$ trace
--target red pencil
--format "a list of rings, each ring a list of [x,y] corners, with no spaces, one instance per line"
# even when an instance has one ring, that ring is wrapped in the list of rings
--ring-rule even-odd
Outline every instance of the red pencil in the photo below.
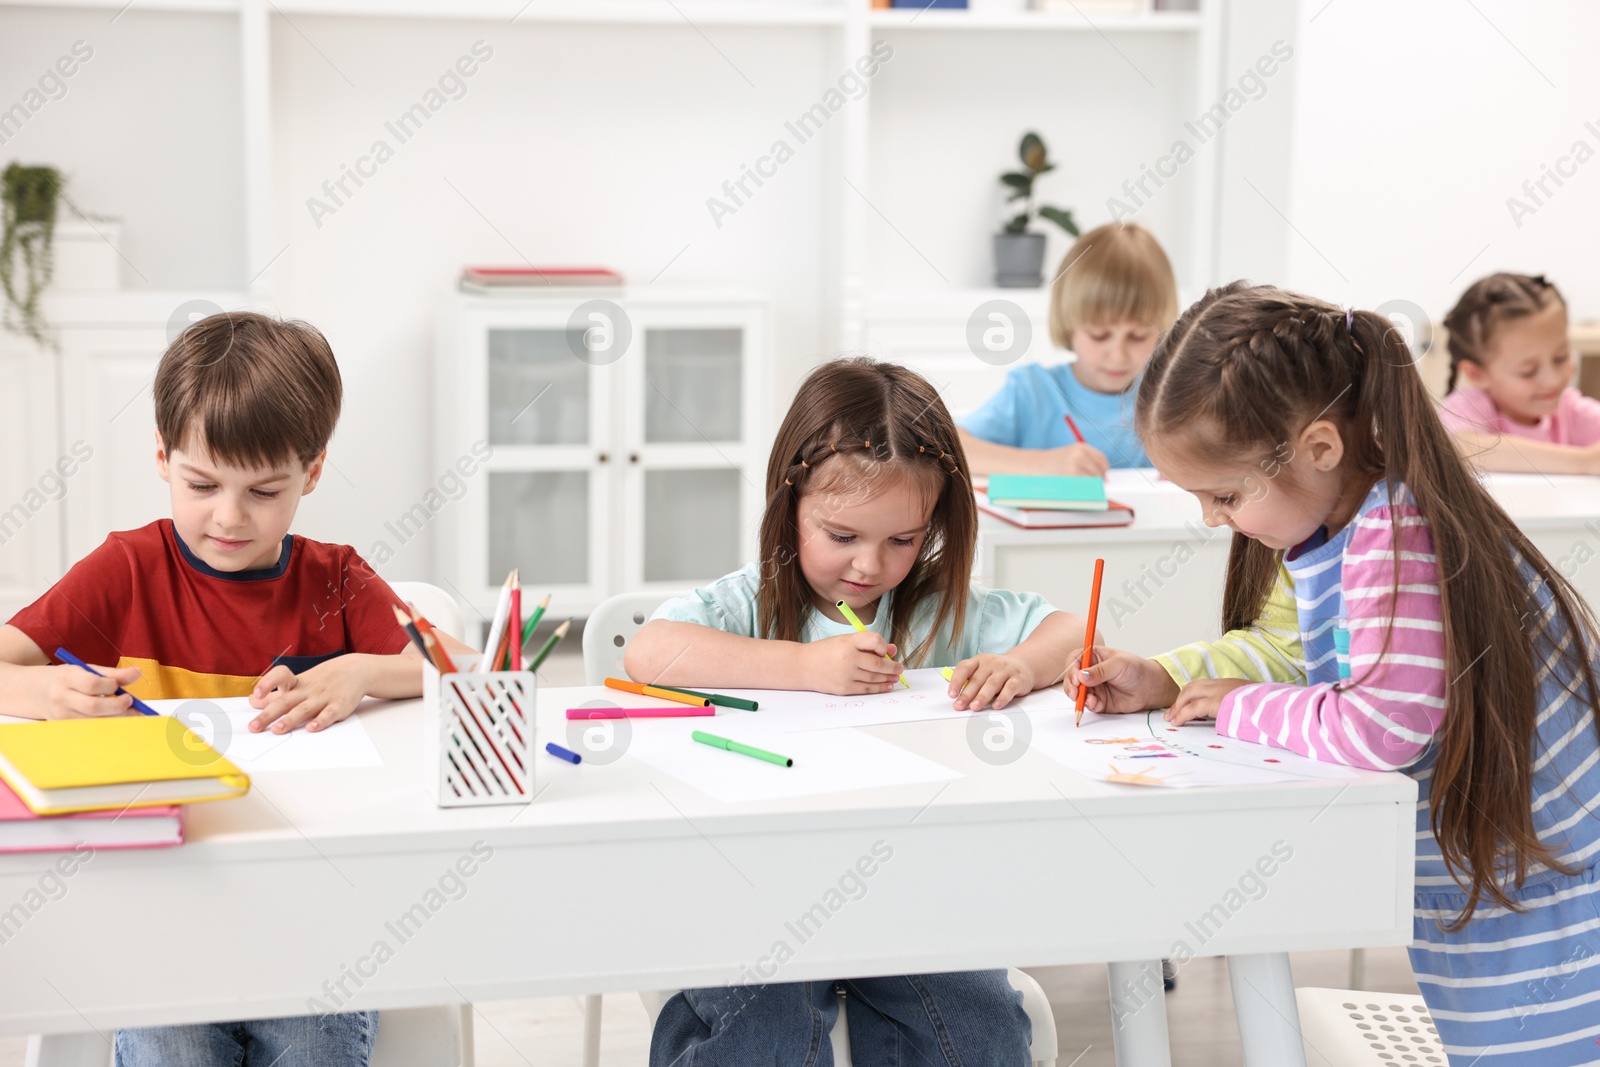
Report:
[[[522,667],[522,627],[520,578],[515,569],[513,572],[508,633],[512,635],[510,641],[508,670],[520,671]]]
[[[1077,426],[1071,415],[1064,415],[1064,420],[1078,443],[1082,444],[1086,443],[1084,438]]]
[[[1086,670],[1091,666],[1093,646],[1104,565],[1104,560],[1098,557],[1095,562],[1084,648],[1081,659],[1080,670]],[[1087,694],[1087,685],[1080,680],[1075,698],[1075,726],[1080,726]]]

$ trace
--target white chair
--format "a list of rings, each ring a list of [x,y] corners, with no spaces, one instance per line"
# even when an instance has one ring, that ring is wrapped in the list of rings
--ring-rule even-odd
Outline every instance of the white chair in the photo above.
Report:
[[[680,593],[633,593],[617,595],[601,603],[587,619],[582,640],[586,685],[600,685],[606,677],[627,678],[622,664],[628,643],[660,604]],[[1039,984],[1028,974],[1013,968],[1008,973],[1012,986],[1023,993],[1024,1007],[1033,1025],[1033,1060],[1040,1067],[1051,1067],[1056,1061],[1057,1033],[1048,1000]],[[600,996],[585,997],[585,1037],[583,1067],[597,1067],[599,1048]],[[843,1001],[839,1018],[831,1034],[836,1067],[850,1067],[850,1057]],[[664,1003],[677,991],[644,991],[640,993],[652,1027]]]
[[[382,1010],[371,1062],[372,1067],[473,1067],[474,1055],[471,1005]],[[114,1054],[99,1033],[33,1036],[29,1038],[24,1063],[25,1067],[105,1067],[114,1062]]]
[[[439,587],[425,582],[402,582],[389,583],[390,587],[402,602],[409,602],[435,627],[460,640],[466,641],[464,634],[465,619],[461,608],[452,595]]]
[[[1312,1067],[1363,1067],[1377,1063],[1446,1067],[1449,1061],[1425,1004],[1417,995],[1320,988],[1297,988],[1296,999],[1308,1065]]]
[[[1031,1022],[1030,1057],[1035,1067],[1054,1067],[1057,1060],[1058,1036],[1049,1002],[1040,984],[1025,972],[1015,968],[1008,968],[1007,975],[1010,985],[1023,994],[1023,1007]],[[847,997],[839,997],[839,1015],[830,1033],[835,1067],[852,1067],[847,1020]],[[652,1030],[663,1007],[676,991],[650,991],[641,994]]]

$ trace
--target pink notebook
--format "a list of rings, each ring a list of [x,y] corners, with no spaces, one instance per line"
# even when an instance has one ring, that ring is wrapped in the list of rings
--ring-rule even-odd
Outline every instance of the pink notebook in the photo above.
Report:
[[[33,813],[8,785],[0,778],[0,853],[72,850],[79,842],[98,849],[163,847],[181,844],[184,838],[184,815],[181,806],[164,806],[130,809],[124,812],[99,811],[57,816],[40,816]]]

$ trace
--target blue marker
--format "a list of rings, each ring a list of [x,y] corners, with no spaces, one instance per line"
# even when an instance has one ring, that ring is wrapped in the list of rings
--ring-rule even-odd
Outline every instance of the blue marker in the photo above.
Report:
[[[547,752],[557,757],[567,761],[575,765],[581,763],[582,759],[580,755],[554,743],[552,742],[546,744],[545,748]]]
[[[58,647],[54,654],[56,658],[69,664],[77,666],[97,676],[105,677],[90,666],[63,648]],[[119,687],[114,695],[130,695],[133,708],[145,715],[158,715],[156,711],[137,697],[133,697],[123,688]]]

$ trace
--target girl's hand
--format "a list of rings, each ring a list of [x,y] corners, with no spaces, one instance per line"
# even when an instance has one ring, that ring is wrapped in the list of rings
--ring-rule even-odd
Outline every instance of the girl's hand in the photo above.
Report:
[[[1034,674],[1025,662],[1014,656],[989,654],[980,654],[957,663],[953,669],[948,692],[955,710],[981,711],[987,706],[997,709],[1005,707],[1014,697],[1032,692],[1035,687]]]
[[[1197,718],[1215,718],[1223,698],[1234,689],[1253,683],[1243,679],[1207,679],[1196,680],[1186,684],[1163,717],[1171,724],[1180,725]]]
[[[316,665],[298,676],[283,664],[273,667],[259,679],[249,698],[250,704],[262,712],[249,723],[250,732],[259,732],[270,727],[273,733],[285,734],[304,724],[310,733],[326,728],[348,717],[366,696],[367,688],[356,657],[341,656]]]
[[[1109,462],[1104,454],[1092,446],[1085,444],[1074,444],[1049,450],[1047,454],[1049,473],[1068,475],[1104,476],[1109,469]]]
[[[897,687],[904,667],[892,658],[897,652],[896,646],[887,642],[877,633],[866,631],[837,636],[799,646],[804,675],[811,687],[819,691],[839,695],[855,695],[887,692]]]
[[[46,678],[43,689],[44,717],[50,719],[128,715],[132,708],[132,696],[116,695],[116,689],[135,683],[142,674],[137,667],[117,668],[93,665],[103,678],[70,664],[33,669]]]
[[[1129,713],[1171,706],[1179,696],[1179,688],[1164,668],[1154,661],[1125,651],[1095,645],[1093,652],[1094,664],[1086,670],[1070,669],[1064,680],[1064,692],[1075,698],[1080,680],[1089,685],[1085,707],[1099,713]]]

